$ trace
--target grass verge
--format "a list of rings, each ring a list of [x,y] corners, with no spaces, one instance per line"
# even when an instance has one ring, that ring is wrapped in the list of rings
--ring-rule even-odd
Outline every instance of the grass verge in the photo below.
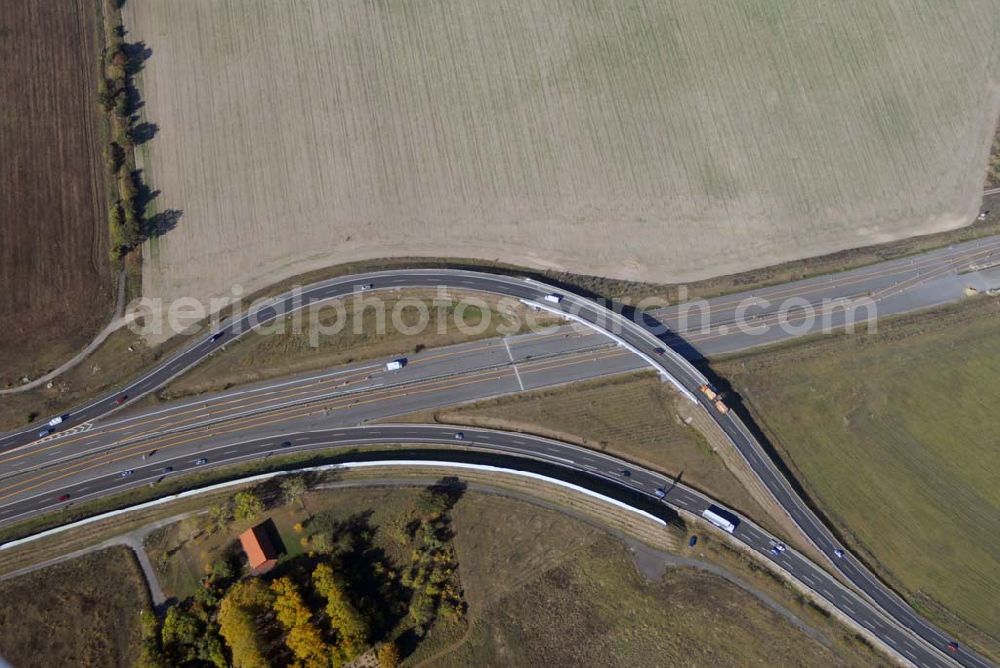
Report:
[[[4,603],[0,610],[0,653],[10,664],[22,667],[131,665],[135,658],[134,652],[140,638],[139,613],[151,608],[146,586],[132,551],[124,546],[92,553],[15,578],[0,582],[0,595]]]
[[[729,379],[756,420],[817,505],[865,560],[929,618],[995,657],[1000,656],[1000,510],[1000,458],[996,457],[1000,422],[994,401],[1000,392],[1000,342],[996,328],[1000,301],[982,297],[952,307],[880,322],[878,333],[828,337],[761,351],[713,364],[719,375]]]

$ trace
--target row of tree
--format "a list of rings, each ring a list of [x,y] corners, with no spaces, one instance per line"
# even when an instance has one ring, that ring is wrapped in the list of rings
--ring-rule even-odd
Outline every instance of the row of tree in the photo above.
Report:
[[[102,76],[98,79],[98,100],[109,121],[110,139],[103,152],[106,176],[109,184],[114,184],[115,195],[109,201],[108,220],[111,243],[111,258],[117,260],[143,240],[145,199],[148,191],[135,164],[134,149],[141,125],[134,114],[139,96],[131,78],[141,65],[142,49],[125,43],[118,4],[115,0],[109,0],[104,6],[105,26],[105,45],[101,57]]]

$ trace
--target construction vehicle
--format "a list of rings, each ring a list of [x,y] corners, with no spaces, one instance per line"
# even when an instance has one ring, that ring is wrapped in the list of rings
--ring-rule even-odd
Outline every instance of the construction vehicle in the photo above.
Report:
[[[710,401],[714,401],[718,398],[718,394],[711,385],[707,384],[703,384],[698,388]]]

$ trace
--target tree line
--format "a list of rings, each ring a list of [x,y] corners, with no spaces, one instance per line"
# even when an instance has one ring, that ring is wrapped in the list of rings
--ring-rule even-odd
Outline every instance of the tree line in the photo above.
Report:
[[[98,79],[98,101],[109,122],[109,140],[103,150],[104,170],[109,187],[108,220],[110,239],[110,257],[115,262],[140,244],[149,231],[145,219],[145,209],[151,192],[135,164],[135,146],[147,140],[155,129],[150,123],[140,123],[135,113],[139,103],[139,94],[133,80],[134,74],[141,69],[146,52],[142,44],[127,44],[124,39],[125,32],[121,20],[118,0],[105,0],[104,9],[105,44],[100,57],[101,74]]]

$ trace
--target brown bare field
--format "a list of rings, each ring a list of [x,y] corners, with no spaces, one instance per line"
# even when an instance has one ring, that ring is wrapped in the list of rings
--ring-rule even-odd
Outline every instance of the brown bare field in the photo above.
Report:
[[[163,193],[157,205],[185,212],[177,227],[145,250],[144,293],[161,297],[222,295],[236,282],[251,290],[297,273],[347,260],[403,255],[468,257],[647,281],[691,280],[968,224],[975,215],[998,104],[992,38],[998,19],[986,3],[946,8],[935,2],[810,2],[791,8],[775,1],[571,3],[548,0],[514,3],[458,0],[426,3],[245,0],[128,2],[125,23],[156,54],[142,74],[143,95],[162,140],[144,148],[143,161]]]
[[[0,331],[0,385],[8,385],[25,375],[33,377],[58,365],[82,348],[111,317],[114,292],[108,259],[102,174],[100,166],[99,115],[96,98],[97,54],[97,3],[93,0],[6,3],[0,15],[0,146],[4,147],[0,169],[0,306],[5,325]]]
[[[0,583],[0,591],[4,604],[0,610],[0,654],[13,665],[26,668],[32,666],[125,666],[133,663],[139,639],[139,612],[150,609],[150,602],[143,577],[130,549],[122,546],[96,552]]]

